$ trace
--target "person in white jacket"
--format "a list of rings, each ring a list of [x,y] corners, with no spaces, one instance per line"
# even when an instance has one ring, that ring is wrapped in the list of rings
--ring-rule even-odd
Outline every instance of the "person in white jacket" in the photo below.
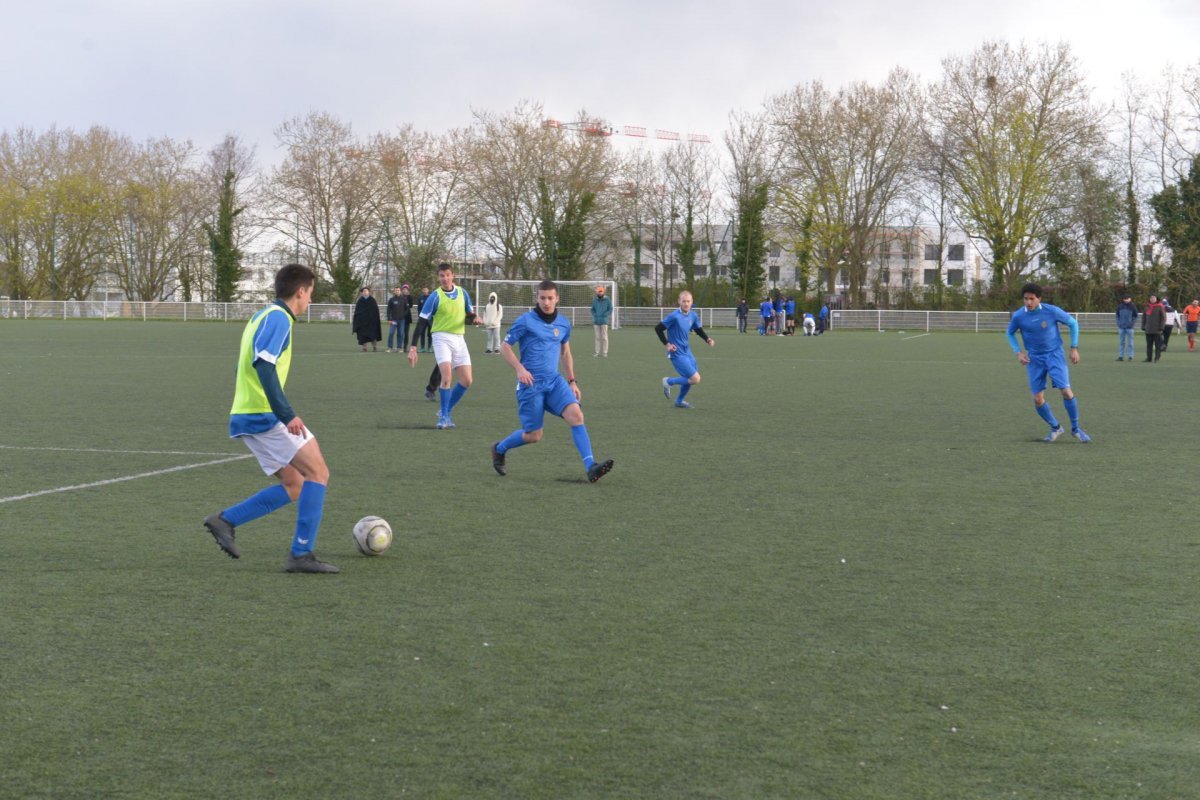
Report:
[[[501,338],[500,331],[503,315],[503,306],[499,304],[497,294],[492,292],[483,311],[484,326],[487,333],[487,346],[484,354],[492,354],[499,353]]]
[[[1163,344],[1162,349],[1164,352],[1167,350],[1170,338],[1175,326],[1180,325],[1182,321],[1179,313],[1168,301],[1164,299],[1165,313],[1165,321],[1163,333]]]

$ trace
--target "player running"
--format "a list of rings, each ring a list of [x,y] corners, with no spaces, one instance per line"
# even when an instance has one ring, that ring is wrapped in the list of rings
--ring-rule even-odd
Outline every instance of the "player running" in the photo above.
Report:
[[[1023,307],[1013,312],[1006,333],[1009,343],[1021,364],[1026,367],[1036,412],[1051,428],[1042,441],[1053,442],[1065,431],[1052,413],[1045,399],[1046,379],[1050,378],[1053,386],[1061,390],[1063,401],[1071,422],[1072,436],[1084,443],[1091,442],[1090,438],[1079,425],[1079,413],[1076,399],[1070,385],[1067,357],[1073,365],[1079,363],[1078,343],[1079,337],[1079,326],[1076,320],[1060,308],[1041,302],[1042,287],[1035,283],[1027,283],[1022,288]],[[1058,328],[1059,324],[1067,325],[1070,332],[1069,356],[1064,357],[1062,339]],[[1019,330],[1026,352],[1022,352],[1016,336]]]
[[[588,480],[593,483],[612,470],[614,461],[595,461],[580,404],[581,392],[575,379],[569,340],[572,327],[569,320],[557,312],[558,290],[554,282],[546,280],[537,285],[537,306],[518,317],[501,343],[500,352],[503,358],[517,373],[516,395],[520,428],[492,446],[492,461],[495,472],[506,476],[506,453],[511,449],[538,442],[542,437],[545,410],[560,417],[570,425],[573,441],[583,461]],[[560,359],[567,373],[567,379],[559,372]],[[520,349],[519,359],[513,348],[514,344]]]
[[[676,385],[681,387],[674,404],[678,408],[689,409],[694,407],[685,400],[692,387],[701,380],[696,361],[690,350],[689,337],[693,330],[711,347],[716,345],[714,340],[706,334],[700,325],[698,315],[691,310],[693,302],[692,294],[686,290],[680,293],[678,300],[679,308],[671,313],[656,326],[655,331],[662,343],[666,346],[668,356],[680,377],[663,377],[662,382],[663,392],[667,399],[671,400],[671,386]]]
[[[470,298],[464,287],[457,287],[451,264],[443,263],[438,266],[437,275],[440,286],[422,306],[412,344],[407,357],[411,367],[415,367],[418,360],[416,343],[427,330],[431,330],[434,356],[441,375],[439,394],[440,402],[437,423],[438,430],[455,428],[450,414],[472,383],[472,365],[464,334],[467,322],[479,323]],[[457,375],[457,382],[451,389],[452,379]]]
[[[285,571],[300,573],[338,573],[338,567],[316,559],[313,550],[322,517],[329,471],[315,437],[290,407],[283,391],[290,370],[293,322],[310,304],[315,283],[315,274],[307,265],[291,264],[282,267],[275,276],[276,301],[255,314],[246,325],[241,340],[234,395],[229,422],[229,436],[241,439],[253,453],[265,473],[277,477],[282,485],[272,486],[223,511],[208,516],[203,523],[222,550],[235,560],[241,556],[235,541],[235,527],[271,513],[293,501],[298,501],[297,523]]]

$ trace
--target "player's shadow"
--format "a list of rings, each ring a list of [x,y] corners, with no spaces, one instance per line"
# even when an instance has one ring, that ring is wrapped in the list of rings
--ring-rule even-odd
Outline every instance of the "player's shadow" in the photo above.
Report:
[[[589,483],[586,477],[578,478],[559,477],[555,479],[558,482],[572,484],[585,484]]]

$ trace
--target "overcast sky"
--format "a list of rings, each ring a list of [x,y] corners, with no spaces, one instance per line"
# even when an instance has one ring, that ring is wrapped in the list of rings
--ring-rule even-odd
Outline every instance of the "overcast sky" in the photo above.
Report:
[[[260,162],[278,160],[273,131],[283,120],[315,110],[331,112],[364,136],[405,123],[436,132],[470,124],[472,108],[504,112],[522,100],[541,101],[547,116],[569,120],[582,108],[621,129],[633,125],[720,137],[731,111],[758,109],[765,98],[817,78],[833,88],[853,80],[881,81],[895,64],[906,67],[928,82],[938,77],[942,57],[970,52],[985,40],[1069,42],[1102,98],[1116,98],[1124,71],[1155,79],[1169,62],[1178,67],[1200,63],[1200,0],[876,0],[725,0],[607,0],[601,3],[572,0],[393,0],[12,0],[4,12],[5,37],[0,53],[0,129],[106,126],[140,140],[160,135],[192,140],[205,151],[230,132],[257,146]]]

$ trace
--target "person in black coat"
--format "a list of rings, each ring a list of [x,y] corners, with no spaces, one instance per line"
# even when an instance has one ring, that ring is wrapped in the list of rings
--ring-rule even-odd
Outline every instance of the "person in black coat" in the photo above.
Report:
[[[378,303],[371,295],[370,287],[363,287],[355,306],[352,324],[352,331],[356,336],[359,344],[365,353],[369,342],[373,351],[377,351],[377,345],[382,339],[381,321]]]

